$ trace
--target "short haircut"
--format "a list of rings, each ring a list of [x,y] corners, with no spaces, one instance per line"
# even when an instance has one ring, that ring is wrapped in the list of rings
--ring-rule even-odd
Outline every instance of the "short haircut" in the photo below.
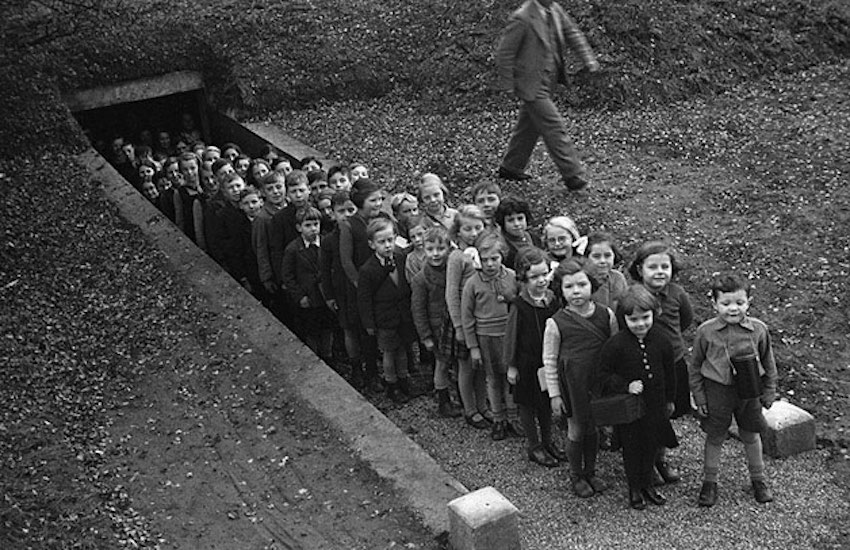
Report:
[[[526,221],[530,226],[532,220],[530,208],[528,202],[513,196],[509,195],[500,200],[500,203],[496,210],[494,217],[497,224],[502,226],[506,217],[510,215],[521,214],[525,215]]]
[[[285,185],[286,179],[284,175],[278,172],[273,171],[264,175],[259,183],[264,187],[271,184],[280,183]]]
[[[234,172],[229,174],[228,175],[222,184],[223,187],[225,187],[230,183],[238,179],[239,180],[245,182],[244,178],[238,174]]]
[[[237,155],[238,156],[242,154],[242,150],[241,150],[240,146],[235,143],[231,142],[226,142],[228,143],[223,144],[221,148],[222,153],[228,149],[232,149],[236,151]]]
[[[333,199],[336,193],[336,191],[332,189],[328,188],[323,188],[319,193],[317,198],[317,202],[323,200],[329,200],[333,205]]]
[[[531,267],[543,263],[549,265],[549,261],[545,252],[536,246],[529,246],[519,250],[515,260],[515,271],[520,281],[527,281],[527,274]]]
[[[317,208],[308,205],[300,208],[297,210],[295,216],[296,224],[302,224],[306,221],[316,221],[321,222],[322,218],[321,213]]]
[[[571,236],[573,242],[577,241],[580,237],[580,233],[576,224],[569,216],[556,216],[549,219],[543,228],[542,235],[544,240],[548,237],[548,233],[551,228],[560,228],[568,232]]]
[[[300,167],[303,167],[302,168],[306,165],[311,162],[315,162],[319,167],[320,169],[323,167],[322,163],[317,157],[313,156],[306,156],[300,160]]]
[[[349,192],[343,190],[341,191],[337,191],[333,194],[332,201],[332,206],[334,207],[341,206],[348,202],[351,202],[351,197]]]
[[[341,165],[333,165],[328,171],[327,176],[328,180],[337,173],[343,173],[346,177],[349,175],[349,171],[348,167]]]
[[[367,237],[370,241],[374,239],[375,234],[388,228],[391,228],[396,231],[395,223],[389,218],[382,215],[371,220],[368,225],[366,231]]]
[[[444,200],[448,197],[449,193],[448,189],[438,175],[429,172],[422,175],[420,182],[417,188],[417,195],[420,200],[422,199],[422,189],[431,185],[437,185],[442,191],[444,196]]]
[[[320,169],[318,170],[311,171],[307,173],[308,184],[311,184],[317,181],[323,181],[327,182],[327,178],[326,173]]]
[[[211,171],[215,174],[224,167],[229,165],[232,166],[231,160],[224,158],[220,158],[213,162],[211,167]]]
[[[412,216],[406,220],[405,224],[408,231],[416,227],[422,227],[427,230],[432,224],[429,218],[420,214]]]
[[[452,238],[456,238],[458,234],[463,218],[480,220],[484,224],[486,220],[486,217],[478,206],[471,204],[461,205],[456,214],[449,232]]]
[[[502,193],[500,186],[495,182],[487,180],[479,182],[472,187],[471,191],[471,195],[474,201],[476,196],[484,192],[496,194],[497,196],[501,197]]]
[[[239,194],[239,201],[243,200],[246,197],[250,195],[256,195],[260,197],[259,191],[252,185],[247,185]]]
[[[635,254],[634,258],[629,266],[628,271],[631,277],[636,281],[641,281],[642,279],[640,272],[641,267],[647,258],[655,254],[665,254],[670,257],[672,272],[672,277],[676,276],[680,269],[678,261],[671,245],[661,241],[648,241],[640,246]]]
[[[503,259],[507,251],[507,245],[500,235],[496,232],[488,232],[476,243],[476,247],[481,255],[494,250],[500,253]]]
[[[621,262],[623,258],[622,254],[618,247],[615,243],[613,237],[610,233],[602,231],[596,231],[589,234],[587,238],[587,243],[584,254],[589,255],[593,246],[602,243],[608,243],[614,255],[614,263],[615,265]]]
[[[559,292],[562,285],[562,281],[565,276],[574,275],[581,272],[585,273],[591,285],[591,292],[595,292],[599,287],[599,283],[597,283],[595,279],[587,270],[583,261],[579,258],[574,257],[562,261],[555,270],[554,276],[554,280]]]
[[[178,159],[178,167],[182,167],[183,163],[194,162],[198,167],[200,166],[198,158],[194,153],[190,152],[185,152],[180,155]]]
[[[308,181],[307,174],[301,170],[294,170],[286,175],[285,181],[287,190],[291,189],[290,188],[302,185],[308,186]]]
[[[633,314],[637,310],[658,312],[660,305],[658,299],[642,284],[637,283],[629,286],[627,289],[617,296],[617,317]]]
[[[713,300],[717,299],[720,293],[729,293],[744,290],[747,296],[750,296],[751,287],[748,279],[734,272],[728,271],[715,275],[712,279],[710,287],[711,295]]]
[[[423,242],[427,243],[430,242],[434,242],[442,244],[450,248],[451,246],[451,240],[447,229],[441,225],[436,225],[428,228],[423,236]]]
[[[142,158],[139,162],[139,167],[143,167],[141,166],[147,167],[153,169],[155,173],[159,170],[157,170],[157,165],[151,160],[147,158]]]

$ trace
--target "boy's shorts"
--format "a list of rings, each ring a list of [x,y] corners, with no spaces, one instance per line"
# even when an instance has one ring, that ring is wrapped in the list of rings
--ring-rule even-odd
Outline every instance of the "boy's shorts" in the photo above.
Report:
[[[745,400],[738,398],[735,387],[721,384],[705,378],[704,385],[708,409],[708,417],[701,420],[700,425],[709,437],[726,437],[733,415],[740,430],[761,433],[767,427],[762,412],[761,400],[757,398]]]

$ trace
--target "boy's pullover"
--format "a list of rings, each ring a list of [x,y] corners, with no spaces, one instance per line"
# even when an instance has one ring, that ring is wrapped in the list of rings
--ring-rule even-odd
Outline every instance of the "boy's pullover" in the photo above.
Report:
[[[470,349],[479,347],[478,336],[487,336],[500,337],[505,335],[510,304],[517,294],[517,286],[515,272],[503,266],[496,275],[489,277],[480,271],[473,275],[466,283],[463,290],[461,308],[464,335],[467,345]]]

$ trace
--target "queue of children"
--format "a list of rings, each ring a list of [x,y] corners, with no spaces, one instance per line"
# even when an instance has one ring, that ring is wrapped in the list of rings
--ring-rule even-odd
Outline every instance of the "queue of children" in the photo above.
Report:
[[[487,180],[471,188],[472,202],[452,209],[447,203],[448,190],[437,174],[423,174],[415,190],[388,196],[362,163],[324,168],[317,158],[306,158],[295,164],[271,148],[253,160],[231,143],[218,147],[181,140],[172,148],[166,132],[158,132],[156,154],[118,138],[112,143],[116,156],[124,155],[120,171],[173,222],[332,366],[339,367],[334,348],[343,352],[351,384],[363,392],[381,392],[400,405],[415,395],[410,373],[429,362],[439,417],[462,417],[471,428],[489,430],[493,441],[524,436],[528,460],[547,468],[567,463],[572,491],[583,499],[605,491],[608,485],[596,468],[601,428],[608,428],[622,453],[630,507],[640,510],[667,502],[657,487],[681,479],[667,452],[680,444],[670,420],[694,414],[705,432],[704,479],[696,502],[705,508],[717,503],[720,450],[733,417],[738,423],[756,501],[772,501],[761,453],[762,407],[770,407],[776,395],[776,367],[766,325],[747,314],[751,299],[748,281],[737,274],[723,274],[711,283],[712,304],[718,315],[698,326],[689,363],[684,333],[695,322],[689,294],[675,281],[681,267],[672,246],[656,240],[640,245],[626,267],[631,283],[616,266],[626,263],[612,234],[599,231],[583,236],[572,217],[554,216],[544,223],[539,237],[532,232],[533,217],[527,201],[502,194],[498,185]],[[595,397],[619,394],[639,395],[644,413],[637,418],[610,428],[596,425],[592,411]],[[558,425],[564,427],[566,448],[559,448],[552,434]],[[750,389],[741,391],[741,372],[750,373]]]

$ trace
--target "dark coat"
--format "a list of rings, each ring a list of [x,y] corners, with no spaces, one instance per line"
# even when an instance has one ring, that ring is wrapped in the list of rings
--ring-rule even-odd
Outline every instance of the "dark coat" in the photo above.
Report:
[[[410,307],[410,288],[404,274],[402,253],[394,253],[398,283],[394,282],[391,275],[391,269],[382,265],[374,254],[367,259],[359,271],[359,281],[357,289],[357,301],[363,327],[367,329],[397,329],[408,342],[415,338]]]

